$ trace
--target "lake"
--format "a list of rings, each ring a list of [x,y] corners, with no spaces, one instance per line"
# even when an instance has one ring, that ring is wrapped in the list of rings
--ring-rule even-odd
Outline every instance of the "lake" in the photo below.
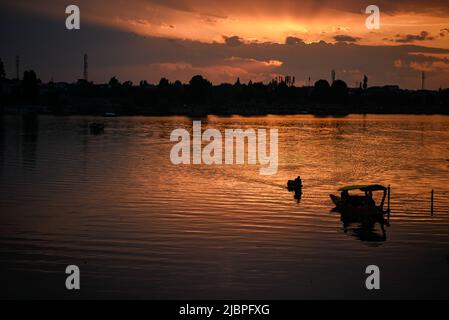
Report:
[[[24,115],[0,117],[0,226],[1,298],[67,298],[230,299],[293,299],[364,298],[368,299],[449,298],[449,116],[355,115],[342,118],[319,118],[311,116],[219,117],[210,116],[202,119],[202,129],[279,129],[279,162],[277,175],[265,176],[259,174],[259,165],[174,165],[170,160],[170,133],[177,128],[192,129],[192,119],[185,117],[61,117]],[[383,232],[377,223],[372,229],[357,223],[344,225],[339,213],[330,211],[334,208],[329,196],[343,186],[357,183],[379,183],[391,187],[391,209],[390,226]],[[79,266],[81,273],[81,291],[68,291],[65,287],[65,267],[73,264]],[[379,266],[381,274],[381,290],[367,290],[365,268],[372,264]],[[304,188],[301,200],[286,190],[287,180],[302,176]],[[104,133],[95,135],[88,130],[91,122],[105,123]],[[434,215],[430,213],[432,188],[435,192]]]

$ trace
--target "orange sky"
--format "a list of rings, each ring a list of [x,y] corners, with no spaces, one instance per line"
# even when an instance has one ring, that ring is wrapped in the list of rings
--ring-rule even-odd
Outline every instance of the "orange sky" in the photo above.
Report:
[[[356,0],[330,1],[326,0],[276,0],[231,0],[223,1],[201,0],[161,0],[95,1],[77,0],[81,13],[81,22],[129,32],[146,37],[156,37],[183,40],[192,40],[210,44],[225,43],[231,46],[255,43],[273,43],[284,44],[287,37],[302,39],[307,44],[322,41],[336,44],[338,39],[346,39],[346,42],[362,46],[384,46],[415,45],[428,47],[449,49],[449,1],[436,0],[422,1],[414,0],[376,1],[381,11],[381,21],[380,30],[368,30],[365,26],[366,13],[365,9],[371,2]],[[262,79],[280,73],[276,68],[288,68],[288,64],[276,56],[260,59],[256,57],[226,56],[220,64],[201,66],[181,58],[158,62],[157,69],[162,74],[181,70],[202,71],[219,81],[240,75]],[[16,10],[63,21],[66,2],[58,0],[52,1],[46,0],[36,1],[25,0],[9,5]],[[449,75],[437,75],[436,72],[449,72],[449,54],[445,52],[432,52],[439,54],[438,61],[420,61],[408,62],[407,67],[417,71],[435,71],[434,85],[449,85]],[[395,60],[388,63],[398,69],[404,67],[404,61]],[[360,68],[336,70],[349,73],[353,72],[364,73]],[[262,73],[254,72],[255,65],[267,69]],[[270,61],[278,61],[278,66],[269,63]],[[154,65],[150,63],[146,67],[154,69]],[[124,72],[129,77],[131,72]]]
[[[302,39],[307,43],[323,40],[327,42],[335,42],[334,36],[345,34],[357,38],[359,44],[392,44],[397,36],[418,35],[423,31],[429,32],[429,39],[419,40],[420,45],[449,48],[449,1],[377,1],[381,12],[381,29],[375,31],[366,29],[365,24],[366,15],[365,10],[371,2],[352,0],[335,1],[291,0],[279,0],[275,1],[257,0],[238,1],[234,0],[220,1],[190,0],[163,0],[95,1],[77,1],[82,13],[82,20],[115,27],[148,36],[156,36],[212,42],[223,42],[223,36],[232,36],[237,35],[246,41],[271,42],[284,43],[286,36],[294,36]],[[65,4],[63,0],[50,1],[53,5],[43,5],[46,1],[25,0],[12,5],[23,10],[60,17]]]

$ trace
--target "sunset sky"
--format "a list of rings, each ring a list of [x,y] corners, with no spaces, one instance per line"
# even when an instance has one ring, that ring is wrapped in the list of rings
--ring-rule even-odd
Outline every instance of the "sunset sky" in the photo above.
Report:
[[[377,1],[371,2],[355,0],[332,1],[320,0],[276,0],[219,1],[207,0],[159,0],[97,1],[21,0],[8,4],[2,0],[0,6],[1,41],[0,54],[9,77],[14,76],[14,57],[20,54],[23,70],[33,68],[42,80],[73,81],[82,77],[82,57],[85,52],[89,55],[90,79],[96,82],[104,82],[114,75],[123,80],[156,82],[162,77],[187,81],[195,74],[202,74],[214,82],[235,82],[238,76],[243,81],[268,81],[276,75],[291,75],[296,77],[298,86],[304,84],[310,75],[313,81],[324,78],[329,80],[332,68],[336,70],[337,76],[352,86],[366,74],[371,85],[397,84],[405,88],[419,88],[421,71],[427,72],[427,88],[449,87],[449,1],[438,0],[420,1],[415,0]],[[65,29],[65,7],[69,4],[79,5],[81,12],[81,30],[71,31]],[[371,4],[379,5],[381,12],[380,30],[369,30],[365,27],[366,7]]]

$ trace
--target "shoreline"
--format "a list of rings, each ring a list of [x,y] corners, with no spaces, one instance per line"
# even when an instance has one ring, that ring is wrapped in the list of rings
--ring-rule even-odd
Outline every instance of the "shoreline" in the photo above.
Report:
[[[62,114],[31,112],[18,112],[14,113],[0,113],[0,117],[3,116],[51,116],[60,118],[73,117],[91,117],[108,119],[109,118],[126,118],[137,117],[160,118],[182,117],[195,119],[199,119],[211,117],[224,118],[232,118],[236,117],[243,118],[253,118],[276,117],[298,117],[305,116],[319,119],[320,118],[344,119],[353,116],[367,117],[368,116],[413,116],[420,117],[418,116],[435,117],[449,117],[449,113],[349,113],[344,115],[326,114],[301,113],[293,114],[277,114],[273,113],[261,114],[207,114],[203,115],[181,114],[123,114],[112,116],[106,116],[98,114],[84,114],[78,113]]]
[[[323,109],[318,112],[303,111],[297,112],[288,112],[293,108],[288,108],[282,112],[243,112],[221,113],[208,112],[204,113],[196,112],[175,112],[175,110],[168,112],[92,112],[88,113],[84,112],[52,112],[50,106],[28,105],[21,105],[19,106],[6,106],[0,107],[0,115],[48,115],[60,117],[79,116],[89,116],[109,118],[120,117],[175,117],[204,118],[210,116],[214,116],[223,118],[236,116],[243,117],[255,117],[278,116],[312,116],[318,118],[344,118],[353,115],[358,115],[362,116],[371,115],[399,115],[422,116],[449,116],[449,109],[445,112],[427,112],[423,111],[407,112],[385,112],[385,110],[365,110],[358,112],[350,111],[352,112],[325,112]]]

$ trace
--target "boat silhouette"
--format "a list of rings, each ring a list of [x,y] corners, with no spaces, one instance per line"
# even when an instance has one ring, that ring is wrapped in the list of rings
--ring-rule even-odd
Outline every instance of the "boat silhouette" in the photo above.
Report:
[[[352,235],[362,241],[377,242],[386,241],[386,236],[385,225],[389,227],[389,219],[390,209],[388,200],[388,209],[384,209],[385,200],[390,198],[389,188],[376,184],[370,185],[357,185],[347,186],[339,189],[341,195],[339,196],[330,194],[330,198],[336,207],[331,211],[340,213],[344,231],[346,234],[350,230]],[[373,198],[373,192],[383,192],[382,199],[378,205]],[[380,223],[380,233],[375,230],[376,223]],[[388,219],[385,218],[388,214]]]

